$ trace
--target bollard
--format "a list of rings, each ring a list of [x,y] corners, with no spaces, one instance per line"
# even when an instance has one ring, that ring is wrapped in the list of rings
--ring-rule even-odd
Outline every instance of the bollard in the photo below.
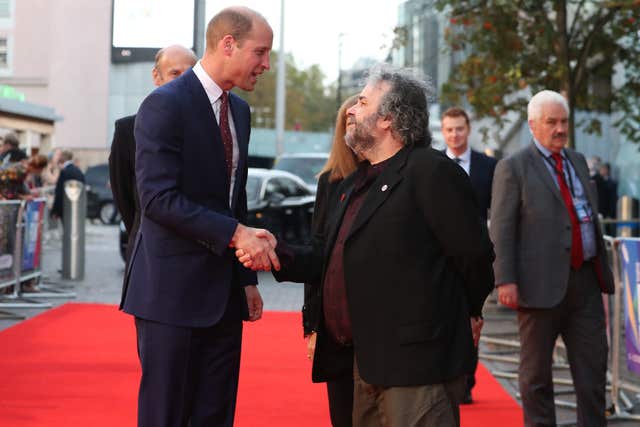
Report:
[[[629,196],[622,196],[618,201],[618,220],[623,221],[630,221],[633,216],[633,199]],[[621,237],[632,237],[633,231],[631,226],[618,226],[617,235]]]
[[[76,180],[67,180],[64,186],[63,223],[63,241],[62,264],[62,278],[72,280],[81,280],[84,278],[85,266],[85,229],[86,207],[86,191],[83,183]]]

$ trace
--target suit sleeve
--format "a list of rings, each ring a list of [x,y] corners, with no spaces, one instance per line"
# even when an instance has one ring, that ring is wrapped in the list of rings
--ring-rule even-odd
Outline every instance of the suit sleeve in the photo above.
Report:
[[[319,178],[312,221],[313,244],[319,247],[315,250],[322,251],[325,239],[325,229],[327,218],[330,193],[330,185],[328,180],[330,173],[326,172]],[[315,281],[309,281],[304,284],[304,302],[302,310],[303,322],[303,328],[306,336],[318,328],[319,314],[321,300],[320,283],[321,278]]]
[[[115,129],[109,157],[109,174],[112,193],[116,207],[120,213],[123,221],[127,230],[131,232],[134,222],[136,205],[134,188],[135,184],[135,177],[132,153],[134,150],[134,142],[132,130],[123,125],[125,123],[119,120],[115,122]]]
[[[204,241],[217,256],[224,254],[238,224],[238,219],[214,211],[190,200],[179,190],[181,177],[185,172],[182,167],[182,147],[183,143],[182,119],[175,93],[164,91],[160,88],[147,97],[141,106],[136,118],[134,135],[136,142],[136,178],[142,213],[146,217],[181,236],[196,241]],[[189,143],[198,143],[198,141],[189,141]]]
[[[513,167],[512,161],[505,159],[497,163],[492,190],[492,200],[491,211],[490,234],[495,246],[496,258],[494,265],[495,281],[496,285],[518,282],[516,269],[517,237],[519,213],[521,196],[521,186]]]
[[[488,231],[479,214],[479,209],[468,177],[462,169],[454,163],[448,162],[437,162],[430,174],[420,170],[417,180],[422,183],[417,189],[418,198],[423,214],[447,257],[451,258],[462,278],[462,282],[469,307],[469,314],[473,316],[481,315],[485,299],[493,288],[493,276],[492,263],[494,256],[492,244],[488,236]]]

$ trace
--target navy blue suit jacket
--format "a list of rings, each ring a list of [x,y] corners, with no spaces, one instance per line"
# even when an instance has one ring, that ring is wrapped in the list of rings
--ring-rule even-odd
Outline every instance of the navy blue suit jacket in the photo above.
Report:
[[[471,150],[470,173],[469,177],[478,203],[481,217],[486,220],[488,211],[491,205],[491,196],[493,177],[497,161],[493,158],[473,150]]]
[[[242,294],[242,317],[247,318],[246,301],[243,290],[244,286],[257,284],[257,274],[241,266],[228,246],[238,222],[244,222],[246,215],[247,152],[250,133],[250,113],[248,104],[234,94],[230,94],[230,105],[238,139],[239,157],[233,196],[230,206],[223,144],[212,107],[202,85],[191,69],[179,78],[158,88],[145,99],[137,113],[135,125],[136,155],[135,163],[136,179],[141,208],[141,220],[125,279],[125,288],[121,305],[124,311],[144,319],[185,327],[204,327],[216,324],[222,317],[231,293]]]

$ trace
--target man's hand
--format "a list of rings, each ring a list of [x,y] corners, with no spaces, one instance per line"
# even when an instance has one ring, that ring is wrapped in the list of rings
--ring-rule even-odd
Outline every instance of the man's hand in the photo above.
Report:
[[[276,270],[280,270],[280,265],[279,260],[275,252],[275,248],[277,245],[277,241],[273,235],[267,230],[247,227],[239,223],[230,243],[230,247],[236,248],[236,255],[241,263],[246,267],[255,271],[259,270],[270,271],[272,266]]]
[[[309,336],[308,338],[307,345],[307,358],[312,361],[314,356],[316,344],[316,340],[317,336],[316,332],[312,332]]]
[[[498,286],[498,300],[501,304],[514,309],[518,309],[518,291],[516,283],[506,283]]]
[[[244,288],[248,307],[249,315],[249,321],[252,322],[260,319],[262,315],[263,307],[263,301],[256,285],[249,285]]]
[[[482,318],[483,317],[477,316],[479,317],[471,317],[470,322],[471,320],[471,327],[474,344],[475,347],[478,347],[479,340],[480,338],[481,332],[484,322]]]

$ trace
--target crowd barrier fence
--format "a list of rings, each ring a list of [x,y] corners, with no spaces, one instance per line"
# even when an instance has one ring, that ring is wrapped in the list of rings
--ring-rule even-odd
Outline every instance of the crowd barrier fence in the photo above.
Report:
[[[609,262],[615,279],[615,294],[603,296],[607,326],[607,335],[610,346],[610,359],[606,390],[610,395],[611,405],[607,411],[608,422],[635,420],[640,420],[640,415],[632,413],[633,407],[637,406],[640,395],[640,386],[622,377],[620,364],[623,357],[624,342],[630,332],[634,334],[638,350],[637,362],[640,367],[640,238],[628,237],[613,237],[604,235]],[[513,339],[497,336],[481,336],[481,342],[497,349],[493,351],[484,351],[479,354],[481,360],[515,365],[515,369],[492,369],[491,372],[495,377],[517,381],[517,366],[519,362],[520,343],[518,339]],[[574,401],[559,399],[559,395],[575,393],[572,380],[558,377],[554,375],[553,384],[565,387],[554,389],[554,399],[557,406],[576,409]],[[560,350],[564,349],[564,343],[558,339],[554,353],[553,369],[568,369],[569,365]],[[623,255],[622,244],[632,242],[638,244],[635,263],[628,261],[629,253]],[[606,223],[615,224],[619,227],[626,227],[627,231],[640,221],[635,219],[632,220],[610,220]],[[624,315],[623,295],[628,306],[636,307],[636,314]],[[629,315],[636,323],[637,327],[632,331],[628,331]],[[559,426],[576,425],[575,421],[558,422]],[[623,256],[627,256],[626,271],[622,267]],[[634,304],[629,303],[630,295],[635,295],[637,299]],[[496,320],[505,320],[507,315],[498,315]],[[627,319],[627,327],[623,327],[622,319]],[[630,269],[633,276],[631,280],[627,277]]]
[[[37,285],[42,282],[43,237],[45,232],[47,213],[47,201],[45,197],[28,200],[0,200],[0,292],[0,309],[35,308],[50,308],[53,304],[36,300],[42,298],[52,297],[51,293],[45,292],[23,292],[23,285],[30,282]],[[74,295],[62,295],[67,298]],[[57,292],[54,296],[60,296]]]

